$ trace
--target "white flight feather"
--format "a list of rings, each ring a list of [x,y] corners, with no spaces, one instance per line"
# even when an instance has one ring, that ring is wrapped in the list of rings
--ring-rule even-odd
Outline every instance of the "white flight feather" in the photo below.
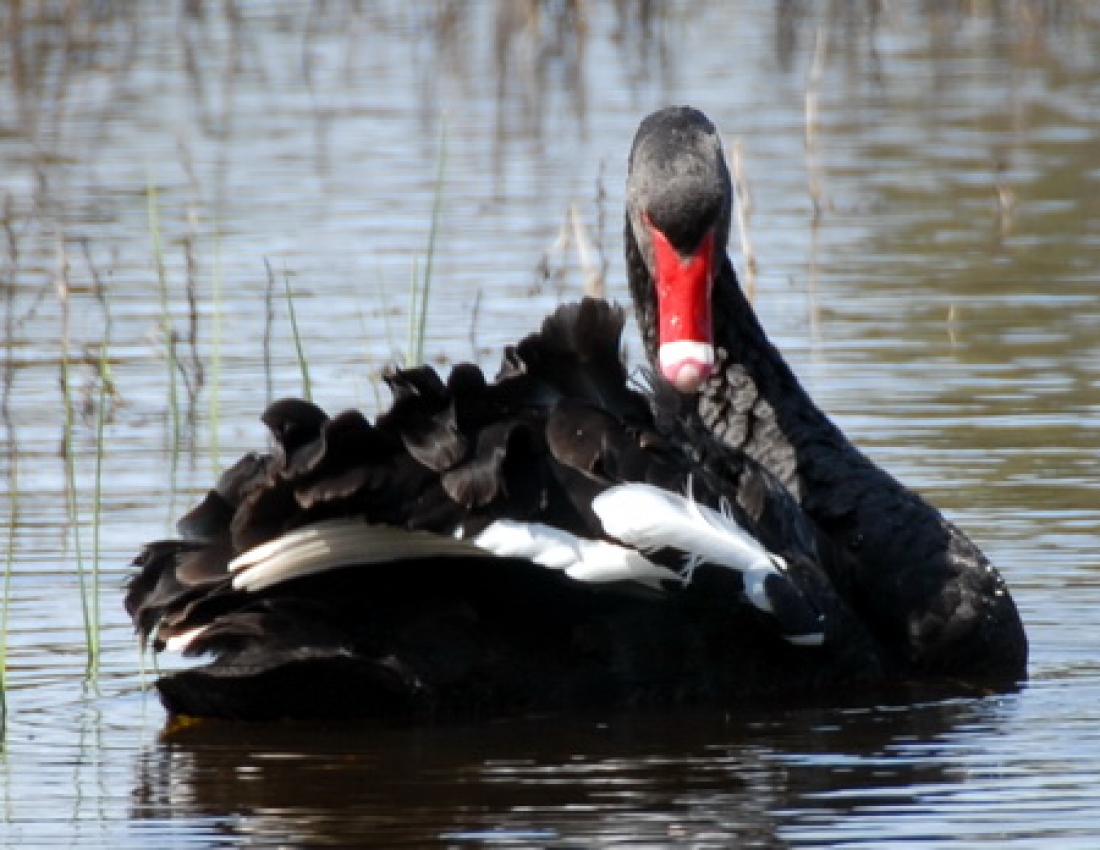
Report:
[[[171,652],[181,652],[187,648],[194,640],[207,630],[208,626],[200,626],[168,638],[165,642],[164,649]]]
[[[335,519],[321,522],[295,530],[244,552],[229,563],[229,570],[234,573],[233,587],[248,591],[258,591],[281,582],[352,565],[366,565],[428,557],[467,557],[479,555],[481,551],[469,542],[425,531],[413,531],[389,526],[371,525],[360,519]]]
[[[742,572],[746,595],[755,607],[772,614],[772,607],[764,590],[764,581],[768,575],[784,575],[785,563],[782,558],[771,553],[729,516],[698,503],[693,499],[646,484],[634,483],[612,487],[597,496],[591,505],[608,535],[646,552],[665,547],[680,549],[688,555],[681,577],[688,584],[696,566],[704,561]]]
[[[636,550],[605,541],[588,540],[554,527],[538,523],[525,523],[509,520],[497,520],[470,541],[488,552],[499,557],[525,558],[547,568],[562,571],[575,580],[593,583],[632,581],[661,590],[661,582],[680,578],[675,572],[652,562]]]
[[[586,540],[547,525],[498,520],[472,539],[370,524],[358,519],[335,519],[303,527],[241,553],[229,563],[235,589],[256,592],[279,583],[340,568],[430,557],[468,557],[489,554],[499,557],[524,558],[546,568],[564,572],[575,580],[596,583],[635,581],[659,589],[662,581],[679,579],[677,573],[648,561],[640,552],[608,542]],[[180,647],[194,638],[188,635]]]

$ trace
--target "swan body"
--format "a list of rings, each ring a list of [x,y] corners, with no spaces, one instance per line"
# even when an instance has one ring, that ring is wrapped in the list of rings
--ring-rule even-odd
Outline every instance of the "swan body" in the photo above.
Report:
[[[632,387],[618,353],[624,314],[605,302],[588,299],[559,309],[540,329],[506,352],[500,375],[491,382],[474,365],[457,365],[445,381],[428,367],[389,374],[394,403],[372,423],[354,410],[331,417],[309,402],[290,399],[272,404],[263,416],[275,443],[272,452],[244,456],[179,524],[180,539],[150,543],[137,558],[125,601],[140,635],[155,648],[214,660],[160,677],[156,685],[170,713],[235,718],[476,716],[583,706],[702,701],[727,704],[761,695],[831,689],[879,679],[883,665],[874,642],[828,579],[828,551],[788,493],[751,460],[731,479],[719,443],[689,443],[679,395],[662,384],[648,395]]]
[[[143,642],[207,662],[159,678],[161,700],[173,714],[229,718],[426,718],[687,702],[729,705],[766,696],[787,698],[916,679],[1010,686],[1026,677],[1027,640],[1014,603],[1000,574],[959,528],[862,454],[812,401],[764,331],[740,289],[726,251],[732,192],[717,132],[702,112],[678,106],[643,121],[630,154],[625,247],[631,292],[654,375],[645,393],[630,381],[619,355],[623,313],[593,298],[561,308],[505,355],[498,377],[490,381],[476,365],[460,364],[444,379],[428,367],[389,373],[393,402],[373,423],[353,409],[331,417],[313,404],[292,398],[276,402],[263,414],[274,448],[242,457],[178,524],[179,538],[149,543],[137,557],[124,601]]]

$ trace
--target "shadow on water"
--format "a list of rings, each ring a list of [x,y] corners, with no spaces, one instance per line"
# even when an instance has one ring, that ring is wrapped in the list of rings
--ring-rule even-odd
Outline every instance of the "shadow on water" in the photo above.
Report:
[[[738,715],[704,713],[527,719],[473,726],[438,726],[420,729],[196,723],[171,730],[141,756],[132,816],[154,840],[158,822],[182,818],[208,822],[225,835],[256,841],[289,840],[296,846],[315,846],[346,841],[370,841],[388,846],[509,840],[551,846],[593,846],[593,842],[657,842],[742,841],[757,845],[783,844],[791,827],[811,814],[825,832],[828,821],[885,800],[897,811],[916,808],[931,787],[944,791],[968,776],[951,765],[950,752],[960,730],[998,735],[1008,700],[964,700],[862,708],[788,709]]]

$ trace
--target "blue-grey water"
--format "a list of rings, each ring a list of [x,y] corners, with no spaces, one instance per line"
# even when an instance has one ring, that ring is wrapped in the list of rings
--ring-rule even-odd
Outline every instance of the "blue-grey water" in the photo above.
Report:
[[[1090,3],[688,3],[444,0],[436,3],[0,3],[0,362],[0,563],[6,711],[0,763],[0,843],[7,846],[758,847],[1095,847],[1100,835],[1100,221],[1100,12]],[[611,297],[626,300],[620,236],[626,152],[639,118],[670,101],[697,104],[718,123],[742,177],[742,228],[731,246],[763,321],[811,392],[865,450],[968,529],[1008,578],[1032,638],[1031,681],[1016,694],[891,704],[785,705],[744,710],[533,718],[417,729],[346,726],[203,724],[169,730],[120,602],[128,563],[143,541],[164,535],[225,464],[266,440],[257,416],[270,397],[303,391],[290,305],[316,400],[328,408],[379,406],[383,365],[406,358],[493,364],[502,348],[599,275]],[[82,599],[97,618],[98,668],[89,675]],[[431,275],[422,349],[411,303]]]

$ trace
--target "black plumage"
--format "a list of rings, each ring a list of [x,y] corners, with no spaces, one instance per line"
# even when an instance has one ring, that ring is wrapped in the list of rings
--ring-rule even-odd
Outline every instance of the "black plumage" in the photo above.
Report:
[[[278,401],[263,415],[275,444],[270,454],[244,456],[179,526],[182,540],[150,543],[137,558],[125,602],[141,636],[157,649],[177,640],[187,654],[213,656],[212,663],[163,676],[156,684],[167,707],[174,713],[244,718],[487,715],[539,709],[697,701],[728,704],[765,694],[802,693],[882,680],[880,649],[831,583],[831,556],[788,493],[751,458],[732,476],[723,446],[708,437],[689,443],[680,397],[662,388],[648,395],[632,388],[618,354],[624,315],[616,307],[591,299],[562,309],[506,354],[499,378],[490,382],[473,365],[456,366],[446,383],[429,367],[388,374],[394,404],[372,424],[354,410],[330,418],[311,403]],[[786,562],[775,616],[747,603],[739,572],[702,564],[688,581],[665,581],[660,588],[589,583],[520,558],[460,553],[351,564],[253,589],[234,587],[227,564],[240,553],[294,531],[343,517],[434,536],[427,540],[468,539],[498,520],[534,522],[592,540],[606,539],[591,503],[598,495],[624,482],[646,482],[728,512]],[[784,628],[800,629],[809,615],[826,633],[821,647],[794,646],[784,639]],[[652,553],[654,561],[678,570],[684,556],[672,550]]]

